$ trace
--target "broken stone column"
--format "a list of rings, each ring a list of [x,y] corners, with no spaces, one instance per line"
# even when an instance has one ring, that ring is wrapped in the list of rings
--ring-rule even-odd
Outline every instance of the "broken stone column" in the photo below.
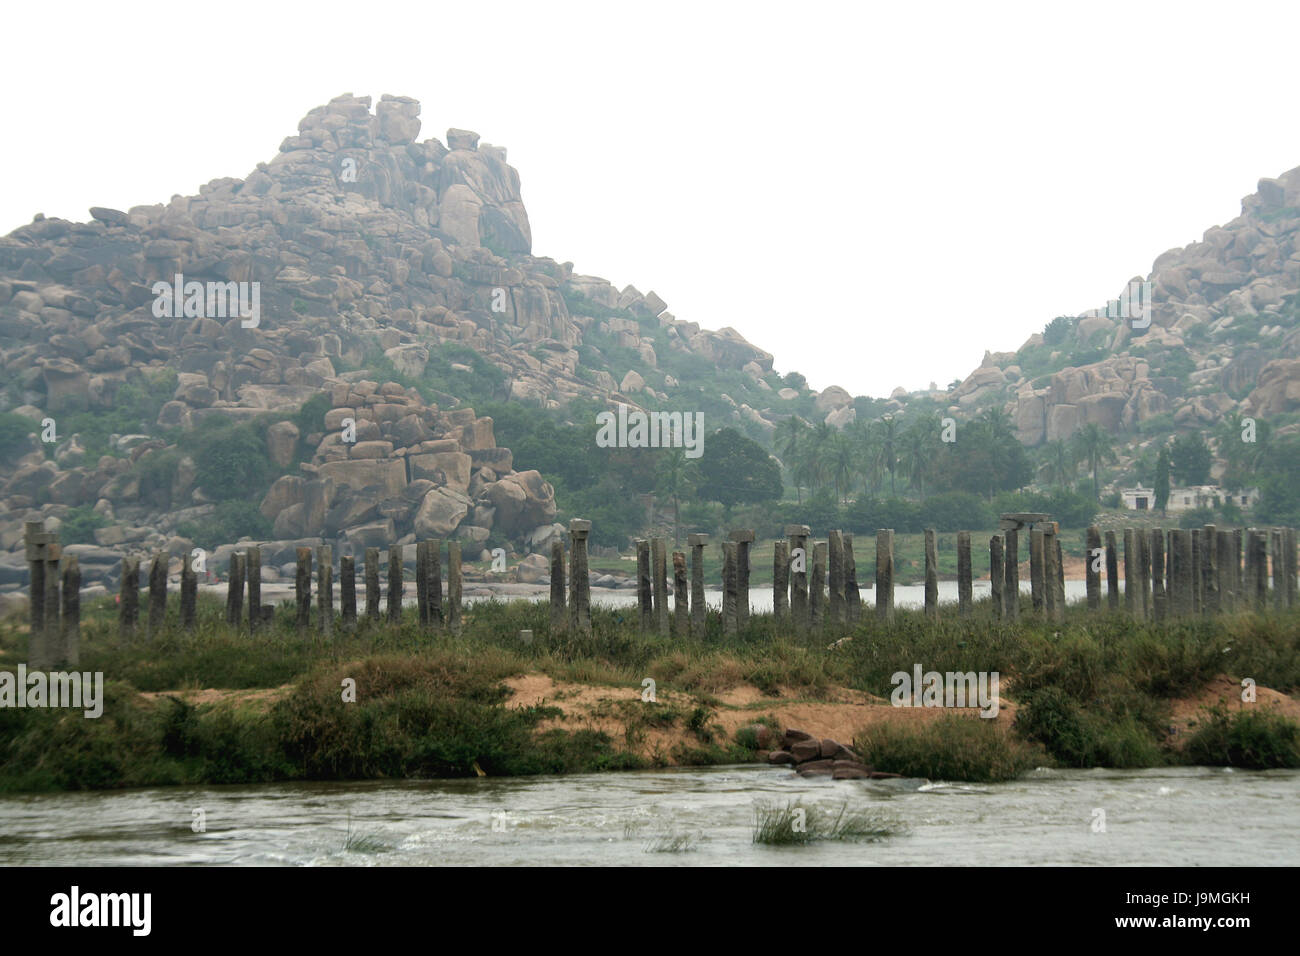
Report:
[[[788,595],[789,591],[789,549],[788,542],[781,540],[776,540],[773,547],[773,613],[775,621],[783,624],[789,617]]]
[[[734,634],[737,629],[736,611],[737,599],[736,568],[738,547],[736,541],[722,541],[722,588],[723,592],[722,609],[723,634]]]
[[[1168,599],[1166,585],[1166,560],[1164,540],[1164,532],[1158,528],[1148,531],[1151,574],[1152,574],[1152,619],[1158,622],[1168,618]]]
[[[651,555],[653,575],[654,617],[656,631],[661,636],[668,636],[670,620],[668,601],[667,570],[667,555],[666,540],[660,536],[651,540]]]
[[[181,578],[180,609],[180,623],[183,630],[190,631],[194,629],[196,620],[197,574],[193,568],[193,557],[191,552],[187,552],[183,557],[183,564]]]
[[[1138,564],[1138,581],[1139,589],[1137,599],[1137,616],[1144,620],[1150,617],[1152,564],[1149,546],[1150,536],[1142,529],[1135,529],[1135,543],[1137,548]]]
[[[1099,528],[1095,525],[1090,525],[1086,531],[1086,542],[1085,569],[1087,604],[1089,610],[1094,611],[1100,608],[1101,598],[1101,566],[1104,553],[1101,544],[1101,534]]]
[[[345,631],[355,631],[357,620],[356,591],[356,573],[354,556],[342,555],[340,559],[340,592],[341,624]]]
[[[299,631],[306,631],[310,625],[311,599],[311,574],[312,552],[310,547],[296,547],[295,595],[297,620],[297,627]]]
[[[1044,591],[1044,531],[1040,528],[1031,529],[1030,543],[1030,561],[1031,595],[1032,608],[1035,614],[1041,616],[1044,612],[1046,601]]]
[[[250,634],[255,633],[263,623],[261,611],[262,556],[260,547],[253,546],[246,551],[246,573],[249,609],[249,626]]]
[[[893,619],[894,602],[893,585],[893,543],[894,533],[892,529],[878,529],[876,544],[876,565],[875,588],[876,615],[878,620],[889,621]]]
[[[790,553],[790,575],[791,589],[790,598],[791,618],[797,632],[807,631],[809,624],[808,591],[808,553],[807,546],[810,529],[807,525],[786,525],[785,531]]]
[[[750,601],[750,584],[751,547],[755,539],[755,532],[751,530],[738,530],[730,532],[730,539],[737,544],[735,565],[736,597],[735,609],[737,628],[742,631],[748,627],[751,608]]]
[[[1273,529],[1269,532],[1271,544],[1271,566],[1272,572],[1273,606],[1275,610],[1280,611],[1286,607],[1286,593],[1282,570],[1283,564],[1283,554],[1282,533],[1280,529]]]
[[[566,584],[565,563],[563,542],[559,537],[552,539],[550,562],[550,621],[552,633],[559,634],[565,630],[567,619],[567,609],[565,597]]]
[[[705,631],[706,609],[704,579],[704,551],[709,535],[701,533],[693,533],[688,536],[688,543],[691,549],[691,618],[693,631],[703,638]]]
[[[826,610],[825,584],[829,549],[827,543],[815,543],[813,549],[813,565],[810,583],[809,606],[810,626],[815,632],[825,626]]]
[[[582,634],[590,634],[592,630],[590,614],[590,586],[587,553],[587,541],[591,525],[590,519],[571,519],[569,527],[571,540],[570,545],[570,615],[571,629]]]
[[[839,627],[848,622],[844,592],[844,576],[843,572],[844,552],[842,530],[830,530],[828,537],[828,549],[829,621],[832,627]]]
[[[1126,528],[1123,533],[1124,551],[1124,596],[1125,610],[1131,615],[1137,616],[1140,610],[1139,598],[1138,567],[1138,557],[1134,528]]]
[[[119,600],[119,632],[124,635],[134,634],[138,619],[139,583],[139,558],[123,558]]]
[[[1119,608],[1118,563],[1118,551],[1115,532],[1107,530],[1105,534],[1105,538],[1107,585],[1107,596],[1108,608],[1113,611]]]
[[[441,628],[446,624],[443,605],[443,586],[441,557],[442,539],[431,539],[428,543],[428,549],[426,557],[426,570],[427,574],[426,591],[429,609],[429,625]]]
[[[924,529],[924,595],[925,613],[928,618],[937,620],[939,615],[937,565],[937,542],[935,529]]]
[[[328,545],[323,545],[319,547],[318,558],[318,606],[321,634],[327,638],[331,636],[333,628],[333,594],[332,571],[332,548]]]
[[[1191,529],[1189,533],[1191,553],[1191,564],[1190,568],[1192,577],[1191,582],[1192,612],[1196,614],[1201,614],[1201,588],[1202,574],[1201,533],[1200,529]]]
[[[686,637],[690,634],[688,593],[688,583],[686,563],[686,556],[684,552],[674,551],[672,555],[674,586],[674,629],[678,637]]]
[[[1020,604],[1018,537],[1018,529],[1009,529],[1005,531],[1003,559],[1004,563],[1004,583],[1003,592],[1004,614],[1007,620],[1018,620]]]
[[[990,570],[991,600],[994,620],[1001,620],[1004,616],[1005,607],[1004,590],[1005,582],[1003,540],[1001,535],[993,535],[990,540]]]
[[[650,544],[648,540],[639,538],[634,540],[637,569],[637,590],[639,614],[639,629],[641,634],[648,634],[652,628],[653,614],[653,603]]]
[[[849,624],[854,625],[858,623],[861,617],[861,599],[859,586],[856,574],[856,560],[854,550],[853,535],[845,533],[843,537],[844,557],[844,583],[846,612]]]
[[[448,627],[453,635],[460,635],[463,627],[462,608],[463,580],[463,568],[461,544],[457,541],[449,541],[448,546]],[[585,538],[583,548],[583,561],[585,567]],[[588,630],[590,629],[588,617]]]
[[[238,553],[231,553],[230,560],[228,591],[228,610],[227,623],[238,629],[242,626],[243,618],[245,567],[245,560],[243,555]]]
[[[378,547],[370,547],[365,550],[364,563],[366,606],[366,616],[371,619],[378,620],[380,615],[379,556]]]
[[[80,635],[80,599],[79,595],[81,578],[78,559],[75,555],[69,555],[64,559],[62,573],[62,651],[60,655],[60,661],[74,668],[79,665]]]
[[[960,531],[957,535],[957,560],[959,615],[963,617],[970,617],[973,601],[971,554],[971,542],[970,531]]]
[[[1214,615],[1219,613],[1220,605],[1218,563],[1218,535],[1216,526],[1211,524],[1204,527],[1201,534],[1200,566],[1201,578],[1202,612],[1206,615]]]
[[[403,579],[403,570],[402,547],[394,544],[389,550],[387,573],[388,581],[387,604],[387,619],[389,623],[400,623],[402,605],[402,598],[404,590]]]
[[[167,569],[168,557],[164,552],[155,553],[149,572],[149,605],[147,625],[149,635],[157,635],[161,633],[165,623]]]
[[[417,598],[417,613],[419,623],[422,629],[427,627],[429,623],[428,586],[428,574],[427,563],[428,541],[418,541],[416,548],[416,563],[415,574]]]
[[[1216,531],[1217,549],[1217,587],[1219,598],[1219,608],[1221,612],[1232,612],[1235,608],[1235,576],[1233,568],[1233,536],[1229,530]]]

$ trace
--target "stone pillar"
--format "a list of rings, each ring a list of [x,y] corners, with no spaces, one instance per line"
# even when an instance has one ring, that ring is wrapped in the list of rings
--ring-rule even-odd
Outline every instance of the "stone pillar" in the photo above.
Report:
[[[1139,590],[1137,598],[1137,616],[1145,621],[1150,618],[1152,561],[1149,545],[1150,536],[1142,529],[1135,529],[1135,544],[1137,549],[1138,563],[1138,580]]]
[[[755,532],[751,530],[737,530],[730,532],[731,539],[737,544],[735,564],[736,596],[735,613],[738,630],[743,630],[748,627],[751,609],[750,592],[751,547],[755,539]]]
[[[1232,531],[1233,541],[1233,557],[1232,562],[1234,583],[1233,590],[1235,598],[1235,605],[1238,610],[1244,610],[1249,604],[1245,590],[1245,580],[1242,565],[1244,532],[1242,528],[1237,528]]]
[[[45,641],[49,655],[57,661],[62,651],[61,597],[60,592],[61,581],[60,568],[62,553],[57,534],[47,531],[44,553],[45,568],[44,575],[44,607]]]
[[[724,634],[733,634],[737,631],[736,610],[737,597],[736,588],[736,574],[737,546],[734,541],[722,541],[722,621]]]
[[[847,619],[850,625],[854,625],[858,623],[861,617],[861,602],[860,591],[856,573],[856,560],[854,549],[853,535],[846,533],[843,537],[844,559],[844,578],[845,600]]]
[[[1267,606],[1268,575],[1267,556],[1268,543],[1266,531],[1254,530],[1255,544],[1255,565],[1256,573],[1254,599],[1254,609],[1259,612],[1263,612]]]
[[[1009,528],[1004,534],[1004,581],[1003,594],[1004,614],[1007,620],[1018,620],[1020,603],[1019,584],[1020,580],[1019,573],[1018,530]]]
[[[342,628],[346,631],[354,631],[357,623],[356,590],[356,573],[354,556],[344,555],[340,557],[340,600]]]
[[[1125,609],[1130,615],[1137,616],[1139,612],[1138,558],[1136,548],[1135,531],[1131,528],[1126,528],[1123,533],[1124,551],[1124,601]]]
[[[261,582],[262,578],[262,555],[260,547],[254,546],[248,549],[246,553],[246,574],[249,609],[249,624],[250,634],[256,632],[262,624]]]
[[[441,628],[446,624],[442,595],[443,590],[442,567],[441,561],[442,539],[431,539],[428,543],[426,562],[427,579],[426,590],[429,609],[429,624]]]
[[[1170,532],[1170,541],[1172,568],[1171,581],[1171,607],[1172,615],[1178,618],[1186,618],[1193,613],[1194,602],[1190,536],[1186,530],[1176,529]]]
[[[655,629],[660,636],[668,636],[670,619],[668,600],[667,573],[667,556],[666,539],[656,536],[651,543],[651,556],[652,562]]]
[[[134,634],[138,619],[139,583],[139,558],[128,557],[123,559],[119,600],[119,632],[124,635]]]
[[[368,547],[365,551],[364,561],[366,608],[366,616],[371,619],[378,620],[380,616],[380,601],[378,547]]]
[[[648,540],[639,538],[634,540],[637,570],[637,591],[639,615],[639,632],[647,635],[652,628],[653,612],[653,603],[650,544]]]
[[[876,565],[875,588],[876,615],[878,620],[888,621],[893,619],[893,559],[894,555],[893,548],[894,533],[892,529],[878,529],[876,541]]]
[[[1031,562],[1035,538],[1037,538],[1041,549],[1040,569],[1041,579],[1041,613],[1045,619],[1053,622],[1057,620],[1057,612],[1055,588],[1056,576],[1056,539],[1050,527],[1043,529],[1033,529],[1031,540]]]
[[[994,620],[1000,620],[1004,617],[1005,609],[1004,589],[1005,583],[1003,539],[1000,535],[993,535],[990,540],[990,575],[992,608]]]
[[[328,545],[322,545],[318,552],[318,608],[320,620],[320,627],[322,635],[327,638],[331,636],[333,628],[333,593],[332,570],[332,548]]]
[[[1166,561],[1164,531],[1159,529],[1153,529],[1146,533],[1149,539],[1150,564],[1152,577],[1152,619],[1158,622],[1165,620],[1168,616],[1168,599],[1166,587]]]
[[[971,542],[970,531],[960,531],[957,535],[957,560],[959,615],[963,617],[970,617],[973,601],[971,555]]]
[[[815,633],[825,626],[826,610],[825,583],[828,558],[828,543],[814,543],[813,552],[813,564],[810,582],[809,605],[810,626]]]
[[[840,627],[848,621],[844,593],[844,552],[842,530],[830,530],[828,537],[828,548],[829,620],[832,627]]]
[[[33,668],[47,668],[48,662],[44,660],[45,628],[44,624],[45,566],[45,533],[43,520],[24,523],[25,556],[29,566],[29,585],[30,589],[29,608],[29,657]]]
[[[1063,623],[1066,604],[1065,591],[1063,551],[1059,530],[1055,527],[1050,537],[1052,548],[1050,567],[1051,572],[1048,589],[1053,601],[1052,615],[1055,623]]]
[[[241,627],[243,622],[244,602],[244,586],[246,574],[246,565],[244,555],[239,553],[232,553],[230,557],[230,579],[228,585],[228,623],[237,629]]]
[[[552,538],[550,562],[550,621],[552,633],[559,634],[565,632],[567,620],[567,610],[565,597],[566,583],[564,548],[562,538]]]
[[[1289,608],[1296,606],[1298,595],[1297,572],[1297,547],[1296,530],[1292,528],[1285,528],[1284,533],[1284,573],[1286,580],[1287,604]]]
[[[1244,536],[1244,555],[1243,578],[1244,606],[1249,609],[1255,610],[1256,580],[1256,571],[1255,560],[1256,552],[1254,543],[1255,529],[1247,529]]]
[[[1202,597],[1201,592],[1202,576],[1201,529],[1191,529],[1189,534],[1191,553],[1191,566],[1192,579],[1191,584],[1192,610],[1193,614],[1200,614],[1202,609]]]
[[[417,608],[419,624],[422,629],[429,625],[428,581],[427,554],[429,541],[418,541],[416,548],[416,563],[415,574],[417,597]]]
[[[682,639],[690,634],[689,616],[688,583],[686,561],[686,556],[684,552],[674,551],[672,555],[674,586],[674,622],[673,627],[677,636]]]
[[[295,600],[296,601],[297,625],[299,631],[306,631],[310,625],[311,599],[311,574],[312,552],[310,547],[297,547],[296,554]]]
[[[197,574],[193,568],[193,559],[192,552],[187,551],[183,557],[183,564],[181,578],[180,609],[180,623],[183,630],[190,631],[194,629],[196,620]]]
[[[1101,534],[1098,526],[1092,525],[1086,529],[1085,564],[1087,606],[1090,611],[1099,610],[1101,601],[1101,566],[1104,553],[1101,544]]]
[[[61,608],[62,632],[59,636],[59,646],[55,662],[75,667],[79,664],[80,634],[80,599],[79,595],[81,578],[78,560],[74,554],[63,558],[61,576]]]
[[[786,525],[785,531],[789,547],[791,566],[790,580],[791,586],[790,598],[791,616],[796,632],[807,631],[809,624],[808,591],[808,568],[810,557],[807,546],[810,529],[807,525]]]
[[[779,624],[785,623],[789,616],[788,596],[789,592],[789,547],[787,542],[783,540],[776,540],[773,547],[773,612],[774,620]]]
[[[453,635],[460,635],[463,625],[462,612],[463,574],[462,549],[459,541],[448,541],[448,606],[447,613],[448,627]],[[582,560],[585,572],[586,557],[584,536]],[[589,615],[587,629],[590,630]],[[584,572],[584,583],[586,577]]]
[[[1031,530],[1030,543],[1030,567],[1032,608],[1036,616],[1040,616],[1044,613],[1046,602],[1044,591],[1044,531],[1040,528],[1035,528]]]
[[[1233,567],[1233,536],[1229,530],[1216,531],[1217,547],[1217,587],[1219,598],[1219,609],[1223,612],[1232,612],[1235,607],[1235,575]]]
[[[590,519],[571,519],[569,527],[571,540],[570,549],[570,613],[571,629],[577,632],[590,635],[592,631],[590,612],[590,587],[587,554],[587,540],[591,525]]]
[[[386,610],[388,623],[398,623],[401,617],[402,599],[404,588],[403,582],[402,547],[397,545],[392,545],[389,549],[387,571],[388,585]]]
[[[939,615],[937,567],[937,545],[935,529],[927,528],[924,532],[924,603],[926,617],[932,620],[937,620]]]
[[[1109,610],[1117,610],[1119,606],[1118,563],[1118,551],[1115,532],[1107,530],[1105,536],[1107,587],[1107,601]]]
[[[149,595],[148,632],[151,636],[161,634],[165,624],[168,556],[163,551],[155,554],[149,571]]]
[[[1218,564],[1218,537],[1216,525],[1206,525],[1201,534],[1200,564],[1201,580],[1202,610],[1205,615],[1214,615],[1219,613],[1220,607]]]
[[[1275,610],[1280,611],[1286,608],[1286,592],[1283,571],[1283,547],[1281,530],[1275,528],[1270,531],[1273,599],[1273,606]]]
[[[690,609],[693,632],[702,638],[705,633],[706,609],[703,562],[704,558],[704,551],[709,535],[701,533],[693,533],[688,536],[688,543],[691,549],[691,605]]]

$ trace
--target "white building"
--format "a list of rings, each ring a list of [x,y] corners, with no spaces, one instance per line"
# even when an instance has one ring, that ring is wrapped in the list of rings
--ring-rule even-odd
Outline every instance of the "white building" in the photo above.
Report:
[[[1201,508],[1213,508],[1228,500],[1244,510],[1253,509],[1259,498],[1259,490],[1255,488],[1227,492],[1217,486],[1202,485],[1182,488],[1171,488],[1165,511],[1174,513],[1195,510]],[[1152,510],[1156,509],[1154,488],[1137,487],[1121,489],[1125,508],[1132,510]]]

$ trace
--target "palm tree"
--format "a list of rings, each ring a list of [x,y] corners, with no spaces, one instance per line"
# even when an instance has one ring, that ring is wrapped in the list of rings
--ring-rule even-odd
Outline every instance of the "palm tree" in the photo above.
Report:
[[[848,437],[841,433],[835,433],[829,444],[828,470],[835,487],[836,493],[842,505],[846,502],[848,492],[852,486],[857,468],[858,458],[855,447]]]
[[[695,483],[695,472],[694,463],[686,458],[684,449],[672,449],[669,454],[661,458],[656,478],[656,492],[672,500],[674,511],[674,546],[680,546],[680,499],[682,495],[692,493]]]
[[[1040,467],[1040,472],[1048,483],[1057,485],[1063,489],[1068,489],[1073,482],[1077,471],[1077,458],[1067,442],[1060,439],[1049,442],[1044,451],[1044,461]]]
[[[778,423],[774,435],[775,446],[782,461],[788,469],[795,484],[798,504],[801,504],[801,495],[798,466],[811,429],[808,423],[796,415],[792,415]]]
[[[1098,473],[1100,465],[1117,461],[1109,435],[1095,423],[1089,423],[1077,431],[1071,443],[1078,458],[1086,462],[1092,477],[1095,500],[1100,498]]]
[[[862,420],[855,420],[846,427],[846,434],[854,446],[864,486],[873,494],[880,489],[881,472],[877,450],[878,442],[873,424]]]
[[[938,450],[935,440],[941,424],[933,417],[927,417],[916,420],[901,436],[901,448],[900,463],[909,480],[909,486],[918,489],[921,500],[925,498],[924,488],[925,476],[934,465]]]
[[[875,465],[889,474],[891,497],[896,497],[895,477],[898,464],[898,427],[895,419],[890,415],[873,424],[876,439],[874,451]]]

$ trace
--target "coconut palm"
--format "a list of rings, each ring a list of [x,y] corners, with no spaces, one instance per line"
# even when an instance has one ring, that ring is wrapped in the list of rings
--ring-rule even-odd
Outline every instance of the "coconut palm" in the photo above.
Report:
[[[1044,450],[1044,460],[1039,469],[1045,481],[1058,486],[1063,489],[1067,489],[1073,484],[1077,470],[1077,459],[1073,450],[1065,440],[1058,439],[1048,443]]]
[[[917,489],[922,501],[925,497],[924,485],[926,476],[934,466],[939,449],[937,440],[941,425],[935,417],[929,416],[917,420],[902,434],[900,446],[900,463],[903,473],[909,478],[909,487]]]
[[[1100,496],[1098,472],[1101,465],[1115,462],[1117,458],[1113,448],[1110,436],[1096,423],[1089,423],[1076,432],[1072,440],[1072,447],[1078,459],[1085,462],[1091,474],[1094,492],[1094,498],[1099,500]]]
[[[775,447],[783,463],[789,471],[796,488],[797,500],[801,505],[801,483],[797,474],[805,446],[808,442],[811,429],[808,423],[797,415],[792,415],[777,424],[774,434]]]

